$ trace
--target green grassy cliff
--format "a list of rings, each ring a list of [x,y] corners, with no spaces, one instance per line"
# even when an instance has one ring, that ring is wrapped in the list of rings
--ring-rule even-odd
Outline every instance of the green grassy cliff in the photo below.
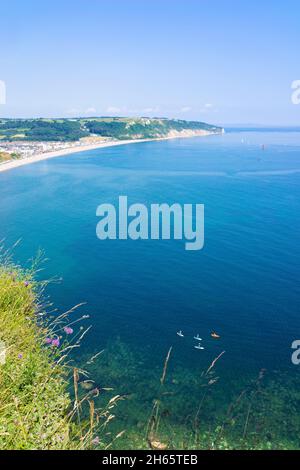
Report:
[[[70,437],[71,426],[68,414],[70,403],[70,399],[67,389],[64,367],[57,364],[53,350],[44,346],[46,331],[38,327],[36,320],[37,299],[34,288],[34,283],[30,277],[21,271],[2,267],[0,271],[0,329],[1,351],[0,378],[0,449],[67,449],[75,446]]]
[[[115,139],[135,139],[156,138],[172,136],[181,136],[198,135],[204,132],[211,133],[222,133],[222,128],[202,122],[160,118],[137,118],[103,117],[101,118],[52,119],[0,119],[0,142],[3,141],[75,141],[81,138],[95,135]]]

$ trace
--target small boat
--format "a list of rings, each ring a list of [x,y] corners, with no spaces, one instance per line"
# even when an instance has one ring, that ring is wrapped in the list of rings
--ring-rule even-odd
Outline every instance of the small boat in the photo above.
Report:
[[[212,332],[211,335],[211,337],[215,339],[219,339],[220,338],[220,334],[219,336],[216,332]]]
[[[200,350],[204,350],[204,348],[201,344],[200,342],[198,345],[197,345],[193,347]]]
[[[197,336],[194,337],[194,339],[198,341],[202,341],[202,337],[201,339],[198,333]]]
[[[177,335],[180,337],[184,337],[184,336],[181,330],[178,332],[177,331]]]

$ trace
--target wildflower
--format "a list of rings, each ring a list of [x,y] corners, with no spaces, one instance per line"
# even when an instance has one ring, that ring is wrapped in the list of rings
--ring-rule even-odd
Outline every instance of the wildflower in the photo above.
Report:
[[[18,359],[22,359],[23,358],[23,354],[19,353],[21,354],[18,354]]]
[[[24,286],[27,287],[29,286],[29,282],[28,281],[24,281]]]
[[[98,436],[97,436],[91,441],[94,446],[96,446],[100,444],[100,440]]]
[[[73,334],[73,329],[70,327],[66,326],[65,328],[64,326],[64,330],[67,335],[69,335]]]
[[[51,344],[52,343],[52,339],[49,337],[48,336],[45,340],[46,345],[47,344]]]
[[[59,338],[55,338],[57,339],[53,339],[51,344],[53,345],[51,346],[58,347],[60,346],[60,342]]]

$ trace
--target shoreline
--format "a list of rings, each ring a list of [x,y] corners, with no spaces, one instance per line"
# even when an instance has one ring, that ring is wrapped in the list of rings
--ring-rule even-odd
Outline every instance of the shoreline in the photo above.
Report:
[[[70,147],[68,148],[51,152],[47,152],[29,157],[17,159],[18,160],[11,160],[0,164],[0,173],[7,171],[26,165],[50,159],[82,152],[117,146],[124,145],[157,141],[168,140],[180,138],[203,137],[211,135],[219,135],[208,131],[201,131],[204,132],[200,134],[188,135],[175,135],[166,137],[162,137],[145,139],[135,139],[119,141],[103,142],[103,143]]]

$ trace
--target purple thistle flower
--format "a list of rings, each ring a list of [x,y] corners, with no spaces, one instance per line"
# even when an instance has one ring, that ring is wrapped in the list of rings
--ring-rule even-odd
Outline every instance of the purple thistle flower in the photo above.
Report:
[[[49,337],[48,336],[45,340],[46,345],[47,344],[51,344],[52,343],[52,339]]]
[[[58,347],[60,346],[60,342],[59,338],[55,338],[57,339],[53,339],[51,344],[52,344],[53,347]]]
[[[73,334],[74,330],[70,327],[66,326],[65,328],[64,326],[64,330],[67,335],[69,335]]]

